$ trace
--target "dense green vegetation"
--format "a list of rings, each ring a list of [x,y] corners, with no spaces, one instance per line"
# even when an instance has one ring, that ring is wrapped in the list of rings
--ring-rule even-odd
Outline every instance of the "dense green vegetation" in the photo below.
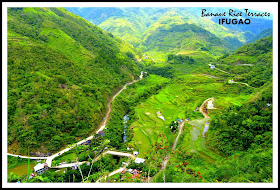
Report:
[[[126,82],[138,77],[139,73],[135,61],[137,55],[132,46],[109,33],[100,29],[89,22],[73,14],[62,8],[8,8],[8,15],[8,137],[9,151],[25,154],[28,147],[33,151],[38,150],[45,152],[50,151],[56,151],[66,144],[70,144],[94,131],[98,126],[104,116],[109,98]]]
[[[205,138],[201,137],[201,131],[195,132],[196,129],[187,125],[185,129],[187,131],[180,140],[179,146],[173,155],[169,165],[165,172],[165,181],[168,182],[257,182],[272,182],[272,104],[269,109],[266,104],[272,101],[272,86],[270,81],[259,90],[260,91],[244,104],[240,106],[233,106],[227,107],[216,113],[212,113],[213,118]],[[161,171],[154,180],[154,182],[163,182],[163,174]],[[197,139],[194,141],[194,136]]]
[[[212,70],[204,66],[206,73],[219,77],[214,80],[220,81],[222,76],[224,81],[226,81],[237,75],[248,76],[245,81],[258,88],[255,89],[242,84],[230,84],[224,83],[221,89],[231,93],[228,97],[221,97],[217,98],[217,92],[210,92],[216,98],[214,104],[218,109],[208,112],[211,118],[210,123],[210,127],[205,137],[202,137],[203,124],[207,119],[191,121],[184,129],[185,132],[180,139],[178,147],[172,156],[165,172],[161,171],[154,177],[153,182],[255,182],[272,182],[272,111],[273,107],[272,102],[272,38],[268,37],[251,44],[245,45],[237,50],[231,55],[225,55],[221,57],[215,65],[219,68],[227,69],[230,74],[216,70]],[[260,67],[262,69],[257,69],[252,66],[244,65],[237,66],[237,59],[250,61],[245,63]],[[232,89],[233,85],[240,89]],[[226,90],[229,86],[231,89]],[[259,80],[255,80],[257,76]],[[203,85],[204,89],[207,86]],[[249,71],[251,73],[246,75]],[[241,96],[243,91],[243,97]]]
[[[127,141],[123,143],[123,138],[124,128],[123,119],[124,115],[129,114],[129,120],[126,126],[130,126],[136,119],[135,114],[135,106],[139,104],[155,94],[156,94],[167,84],[169,80],[165,78],[160,77],[156,75],[150,75],[148,78],[144,77],[144,79],[127,87],[127,89],[120,94],[115,100],[112,105],[112,111],[110,115],[110,119],[106,127],[109,128],[105,132],[105,137],[110,140],[110,145],[117,148],[121,150],[126,150],[127,144],[131,141],[133,134],[130,128],[126,130]]]
[[[167,61],[171,64],[187,64],[191,65],[195,64],[195,60],[191,57],[184,55],[177,54],[179,55],[177,55],[171,54],[169,55],[168,56]]]
[[[212,146],[217,148],[225,154],[228,155],[232,155],[236,151],[245,151],[250,148],[257,149],[257,146],[264,151],[267,148],[272,148],[272,86],[271,82],[268,82],[262,90],[253,97],[253,100],[241,106],[230,107],[221,114],[218,118],[214,118],[212,122],[212,127],[209,133],[209,142]],[[271,104],[269,107],[267,104]]]
[[[272,36],[261,38],[270,34],[269,29],[258,35],[241,27],[237,31],[217,25],[212,21],[195,14],[200,8],[108,8],[96,8],[94,13],[91,8],[67,8],[76,14],[82,15],[87,21],[61,8],[8,8],[8,144],[10,153],[27,154],[27,150],[45,152],[54,152],[92,134],[98,127],[104,118],[109,100],[124,84],[139,77],[140,69],[144,71],[144,78],[128,86],[115,99],[111,104],[110,118],[104,130],[105,136],[94,134],[90,144],[79,145],[54,159],[51,166],[79,161],[88,161],[73,171],[69,168],[58,171],[50,169],[43,174],[36,176],[28,182],[97,182],[98,178],[102,182],[182,182],[272,182]],[[101,154],[112,149],[124,152],[139,151],[139,157],[145,159],[145,163],[137,164],[131,159]],[[113,171],[123,166],[123,162],[129,163],[126,168],[138,170],[139,174],[119,173],[106,179],[101,179]],[[8,156],[8,165],[10,169],[23,165],[30,164],[27,160]],[[199,108],[205,100],[213,98],[214,109],[205,109],[209,117],[204,117]],[[8,182],[27,181],[25,176],[18,176],[11,172],[8,176]],[[173,122],[179,118],[185,121],[182,134],[178,132],[178,124]],[[179,139],[175,150],[173,145],[179,133]],[[111,33],[102,30],[89,22],[97,24]],[[240,46],[250,39],[255,42]],[[164,164],[168,159],[167,168],[163,169]],[[124,116],[129,119],[124,124]],[[128,42],[139,49],[135,50]],[[211,64],[216,67],[210,69]]]
[[[146,70],[148,73],[157,75],[167,78],[171,78],[171,79],[175,76],[174,72],[176,71],[170,66],[161,66],[163,67],[156,66],[152,66],[147,68],[146,69]]]

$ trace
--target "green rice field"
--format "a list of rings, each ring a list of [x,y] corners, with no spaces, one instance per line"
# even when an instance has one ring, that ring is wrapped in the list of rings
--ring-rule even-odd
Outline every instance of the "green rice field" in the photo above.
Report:
[[[134,136],[130,145],[138,147],[139,155],[142,158],[145,154],[157,140],[159,134],[164,130],[168,143],[172,144],[177,134],[172,133],[168,126],[170,123],[178,118],[183,119],[190,118],[193,125],[201,125],[201,123],[196,124],[191,120],[201,119],[202,123],[207,120],[203,120],[203,115],[199,112],[193,111],[198,107],[200,107],[203,101],[211,97],[215,97],[214,106],[218,109],[214,110],[209,110],[209,116],[218,114],[222,108],[232,105],[240,105],[251,97],[250,95],[236,93],[238,90],[236,85],[230,85],[220,82],[216,82],[216,80],[199,74],[187,74],[178,76],[178,78],[172,81],[165,87],[160,90],[159,93],[152,96],[140,104],[135,109],[135,113],[137,120],[130,126],[133,128]],[[157,113],[159,110],[164,117],[165,121],[157,117]],[[189,131],[190,135],[193,133],[200,133],[200,129]],[[205,150],[202,142],[202,145],[199,149],[202,153]],[[198,137],[196,137],[200,144],[203,140]]]

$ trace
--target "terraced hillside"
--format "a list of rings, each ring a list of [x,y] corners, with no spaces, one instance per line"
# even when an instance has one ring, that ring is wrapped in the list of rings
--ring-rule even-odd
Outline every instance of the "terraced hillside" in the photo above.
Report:
[[[144,156],[144,153],[148,151],[157,140],[160,133],[164,132],[167,138],[167,141],[171,147],[174,139],[174,135],[169,128],[169,124],[179,118],[188,119],[186,118],[194,119],[198,119],[203,117],[199,111],[195,112],[196,108],[200,106],[204,100],[210,97],[215,97],[215,104],[219,109],[233,105],[241,105],[248,100],[251,96],[246,93],[240,95],[234,92],[238,92],[241,86],[226,85],[221,82],[215,82],[215,79],[211,79],[206,76],[195,74],[197,75],[188,75],[182,76],[177,79],[158,93],[137,106],[135,110],[137,121],[131,124],[133,128],[134,136],[131,145],[136,145],[140,152],[140,156]],[[165,121],[157,117],[158,110],[165,117]],[[210,115],[218,111],[214,110],[209,112]]]
[[[205,66],[204,73],[207,74],[226,78],[238,82],[246,83],[250,86],[255,87],[260,87],[264,85],[268,81],[272,79],[272,35],[261,39],[253,43],[247,44],[239,48],[232,54],[228,54],[223,56],[216,61],[211,63],[211,64],[215,65],[215,69],[211,70],[206,68],[210,66]]]

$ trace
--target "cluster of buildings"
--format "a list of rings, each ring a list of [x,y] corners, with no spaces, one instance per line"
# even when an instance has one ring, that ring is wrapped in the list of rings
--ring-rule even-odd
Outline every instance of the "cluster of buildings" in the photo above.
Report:
[[[52,155],[52,153],[45,153],[47,154],[38,152],[32,152],[32,151],[28,154],[31,156],[43,157],[47,157]]]
[[[179,124],[183,122],[184,119],[176,119],[176,120]]]
[[[132,179],[140,178],[141,176],[141,174],[139,173],[143,172],[136,169],[130,169],[132,168],[128,169],[124,169],[121,173],[121,174],[125,174],[126,172],[130,172],[128,173],[133,174]],[[120,179],[123,180],[127,177],[125,176],[124,176]]]
[[[48,164],[46,163],[39,163],[35,166],[34,167],[33,169],[35,170],[33,171],[40,175],[41,174],[45,172],[48,168]]]
[[[82,143],[78,143],[77,145],[79,146],[80,145],[90,145],[91,144],[91,140],[88,140]]]
[[[43,173],[49,168],[47,163],[39,163],[33,167],[34,173],[31,173],[29,177],[29,179],[32,179],[34,176],[39,175]]]

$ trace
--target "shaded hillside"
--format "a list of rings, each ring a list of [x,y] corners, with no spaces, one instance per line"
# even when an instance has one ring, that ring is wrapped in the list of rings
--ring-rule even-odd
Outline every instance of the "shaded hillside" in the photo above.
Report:
[[[105,114],[108,101],[113,94],[127,82],[137,78],[139,74],[135,61],[137,56],[131,45],[107,32],[100,29],[84,19],[69,12],[63,8],[8,8],[8,136],[9,152],[18,152],[26,155],[27,148],[43,152],[50,151],[56,151],[66,144],[70,144],[81,138],[89,136],[98,126]]]
[[[273,30],[271,29],[266,29],[264,30],[252,38],[245,43],[252,43],[260,39],[266,37],[274,35],[273,34]]]

